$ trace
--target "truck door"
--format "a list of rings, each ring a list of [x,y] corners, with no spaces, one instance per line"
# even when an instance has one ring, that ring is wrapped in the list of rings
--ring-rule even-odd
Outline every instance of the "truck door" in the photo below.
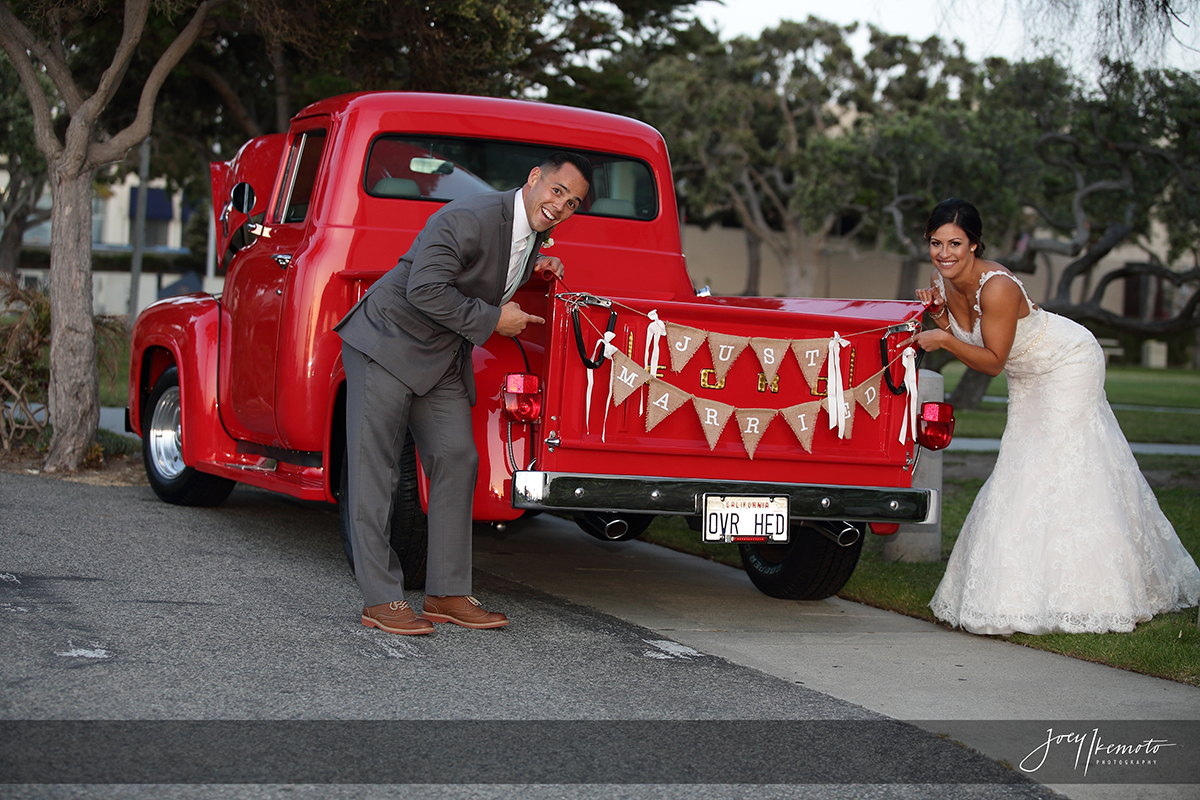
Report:
[[[277,446],[281,445],[275,422],[276,369],[281,317],[288,302],[288,271],[307,234],[310,221],[308,212],[327,139],[327,122],[319,119],[292,133],[287,152],[286,167],[262,227],[257,229],[253,241],[240,249],[230,265],[223,298],[226,314],[228,343],[222,342],[221,354],[229,362],[221,367],[221,419],[234,438]]]

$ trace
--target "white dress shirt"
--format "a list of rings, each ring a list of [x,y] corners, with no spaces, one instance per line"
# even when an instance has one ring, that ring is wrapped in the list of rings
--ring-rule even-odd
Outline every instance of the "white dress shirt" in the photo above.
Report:
[[[515,293],[517,287],[516,282],[519,280],[528,255],[528,248],[532,245],[535,235],[530,225],[523,200],[524,192],[523,188],[514,195],[513,234],[509,264],[504,293],[502,297],[501,304],[508,302]]]

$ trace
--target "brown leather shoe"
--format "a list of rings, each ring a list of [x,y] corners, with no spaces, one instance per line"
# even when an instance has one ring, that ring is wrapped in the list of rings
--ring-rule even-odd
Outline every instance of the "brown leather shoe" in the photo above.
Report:
[[[503,627],[510,623],[503,613],[486,611],[473,596],[426,596],[424,602],[423,613],[426,618],[434,622],[450,622],[467,628],[480,629]]]
[[[369,627],[374,627],[389,633],[404,635],[414,635],[434,633],[433,623],[417,614],[407,602],[402,600],[363,608],[362,625]]]

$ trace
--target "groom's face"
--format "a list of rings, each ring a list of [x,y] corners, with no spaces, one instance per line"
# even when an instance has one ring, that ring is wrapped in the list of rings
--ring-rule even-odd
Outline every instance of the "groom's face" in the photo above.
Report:
[[[524,190],[524,203],[531,228],[536,232],[543,232],[566,220],[581,206],[589,188],[586,180],[573,164],[565,163],[556,170],[544,172],[539,166],[532,169]]]

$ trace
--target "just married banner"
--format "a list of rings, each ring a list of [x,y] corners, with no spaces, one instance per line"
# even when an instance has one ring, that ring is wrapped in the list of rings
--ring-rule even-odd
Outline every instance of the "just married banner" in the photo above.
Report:
[[[862,408],[873,418],[879,418],[882,375],[890,363],[856,385],[850,385],[841,368],[841,349],[851,344],[836,331],[829,337],[798,340],[735,336],[660,320],[652,310],[647,330],[645,360],[641,364],[612,345],[613,333],[604,333],[598,345],[612,363],[608,385],[610,407],[619,407],[645,387],[647,391],[639,406],[647,432],[686,405],[694,411],[711,450],[731,420],[735,420],[744,449],[751,460],[767,428],[781,418],[807,453],[811,453],[819,412],[825,410],[825,423],[841,439],[852,438],[857,408]],[[769,386],[782,364],[788,357],[794,358],[813,394],[822,375],[826,378],[827,397],[780,408],[740,408],[688,392],[670,381],[657,377],[660,343],[664,338],[669,354],[669,370],[679,374],[703,348],[708,350],[716,383],[724,382],[733,364],[747,352],[753,353]],[[911,346],[901,354],[909,400],[900,436],[901,444],[916,433],[916,369]],[[587,401],[590,422],[591,397]]]

